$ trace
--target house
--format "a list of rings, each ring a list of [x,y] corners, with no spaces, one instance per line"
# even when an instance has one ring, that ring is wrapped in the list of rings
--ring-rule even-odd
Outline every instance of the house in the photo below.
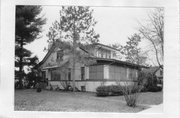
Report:
[[[117,82],[125,82],[132,83],[138,76],[138,71],[141,67],[141,66],[123,61],[120,60],[120,54],[118,54],[118,50],[109,46],[98,43],[95,43],[92,48],[92,46],[81,47],[76,50],[78,50],[85,55],[87,54],[91,56],[87,57],[95,61],[91,64],[88,64],[88,65],[77,61],[75,65],[75,84],[78,89],[82,91],[88,91],[95,92],[97,87],[103,85],[108,85],[117,84]],[[40,64],[40,68],[42,72],[42,76],[44,79],[48,78],[48,85],[55,86],[59,86],[57,87],[62,88],[66,85],[64,84],[68,84],[72,85],[72,54],[67,52],[69,51],[67,50],[63,50],[58,47],[52,45],[50,49]]]
[[[145,72],[151,73],[156,76],[157,79],[159,84],[163,84],[163,67],[161,66],[153,66],[155,67],[150,67],[147,69],[142,70]]]

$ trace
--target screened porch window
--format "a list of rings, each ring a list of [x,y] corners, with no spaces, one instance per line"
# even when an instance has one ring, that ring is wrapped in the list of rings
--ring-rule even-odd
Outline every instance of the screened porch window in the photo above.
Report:
[[[68,79],[70,82],[71,78],[71,68],[68,68]]]
[[[61,74],[59,70],[51,70],[51,79],[52,81],[56,81],[61,80]]]
[[[134,69],[129,69],[129,79],[134,80],[136,80],[137,79],[136,70]]]

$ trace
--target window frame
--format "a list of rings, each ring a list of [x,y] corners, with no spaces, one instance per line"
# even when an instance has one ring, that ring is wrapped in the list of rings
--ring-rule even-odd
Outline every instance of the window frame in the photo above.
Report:
[[[62,61],[63,60],[63,56],[64,56],[63,50],[58,50],[56,53],[56,60],[58,60]]]
[[[85,80],[85,67],[83,65],[81,68],[81,80]]]

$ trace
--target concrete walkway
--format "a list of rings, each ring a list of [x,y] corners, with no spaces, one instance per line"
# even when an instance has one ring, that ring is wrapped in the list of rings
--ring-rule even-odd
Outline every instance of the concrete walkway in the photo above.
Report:
[[[138,113],[163,113],[163,104],[159,104],[161,105],[153,105],[149,106],[152,108],[149,108]]]

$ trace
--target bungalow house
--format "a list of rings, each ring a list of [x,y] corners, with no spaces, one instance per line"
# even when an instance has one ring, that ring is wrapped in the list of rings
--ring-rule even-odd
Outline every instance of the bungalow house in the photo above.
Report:
[[[143,69],[144,72],[153,73],[151,74],[155,75],[158,81],[158,84],[163,84],[163,67],[159,66],[161,67],[157,66],[153,66],[155,67],[150,67],[147,69]]]
[[[82,91],[88,91],[95,92],[97,87],[103,85],[108,85],[117,84],[117,82],[127,82],[132,83],[134,79],[138,78],[138,71],[141,67],[141,66],[123,61],[120,60],[120,54],[118,54],[118,50],[109,46],[98,43],[96,43],[93,48],[88,46],[83,48],[81,47],[77,49],[83,52],[81,53],[88,54],[92,55],[87,58],[95,60],[94,61],[94,63],[88,65],[83,63],[77,62],[75,65],[75,84],[78,89]],[[48,52],[44,58],[40,63],[40,68],[42,72],[42,76],[44,79],[48,78],[48,85],[55,86],[53,87],[58,86],[58,87],[63,89],[64,85],[68,84],[72,85],[72,79],[73,81],[72,72],[72,54],[68,53],[68,50],[63,50],[58,47],[52,45]]]

